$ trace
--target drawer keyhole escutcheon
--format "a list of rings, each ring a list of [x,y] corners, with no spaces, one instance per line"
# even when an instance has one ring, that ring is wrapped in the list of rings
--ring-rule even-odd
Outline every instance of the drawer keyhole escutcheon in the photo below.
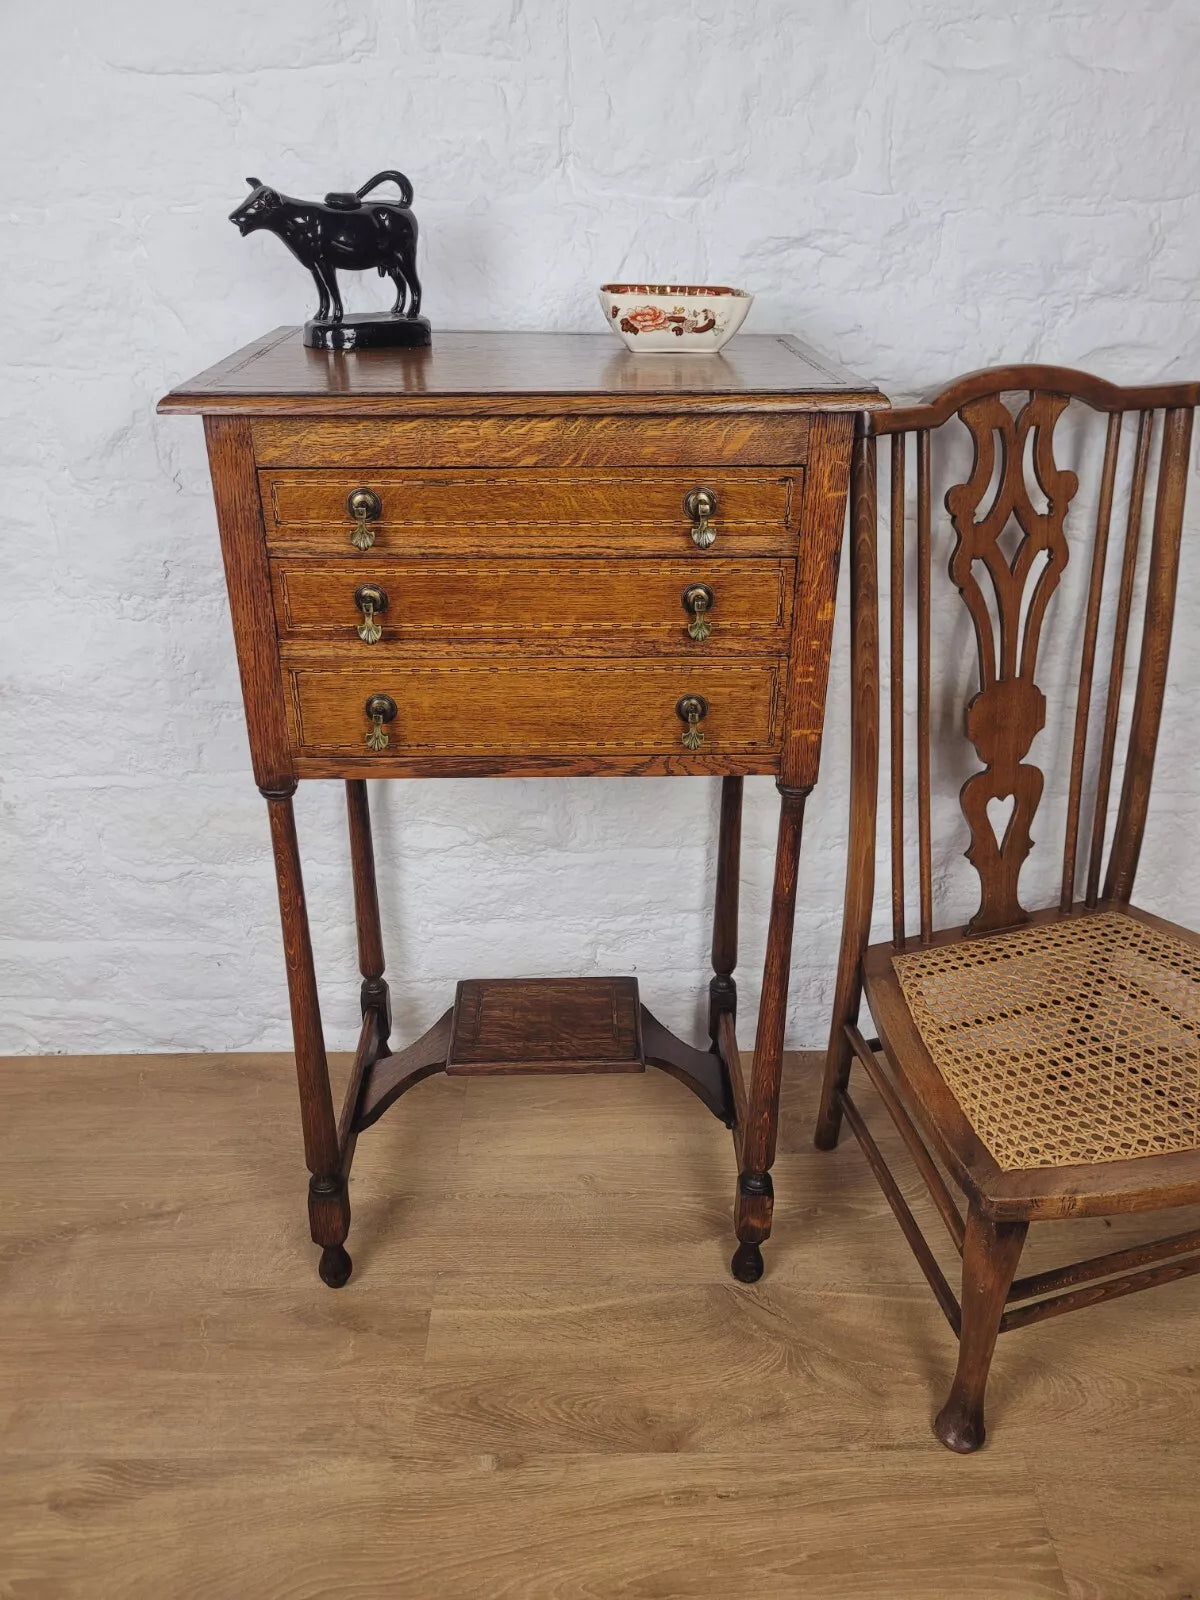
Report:
[[[380,640],[382,633],[382,626],[378,619],[388,608],[388,595],[379,585],[358,585],[354,594],[355,604],[362,614],[362,621],[357,628],[358,637],[366,644],[374,644]]]
[[[375,530],[369,526],[370,522],[379,518],[382,513],[382,504],[378,495],[368,488],[360,487],[351,492],[346,501],[347,510],[354,519],[354,528],[350,535],[350,543],[362,552],[372,547],[376,537]]]
[[[393,698],[386,694],[374,694],[365,701],[365,711],[371,725],[366,735],[366,743],[369,749],[376,752],[386,749],[389,742],[389,736],[384,724],[393,721],[397,714],[397,706]]]
[[[677,702],[676,713],[687,725],[682,735],[682,743],[688,750],[693,751],[700,749],[704,741],[704,735],[698,725],[708,712],[708,702],[700,695],[685,695]]]
[[[686,514],[695,523],[690,534],[698,548],[707,549],[716,541],[716,530],[710,526],[709,519],[717,514],[717,496],[712,490],[698,486],[687,493],[683,503]]]
[[[698,642],[702,642],[710,636],[712,629],[709,615],[715,603],[715,596],[712,589],[706,584],[691,584],[683,591],[682,598],[683,607],[690,617],[686,630],[689,637]]]

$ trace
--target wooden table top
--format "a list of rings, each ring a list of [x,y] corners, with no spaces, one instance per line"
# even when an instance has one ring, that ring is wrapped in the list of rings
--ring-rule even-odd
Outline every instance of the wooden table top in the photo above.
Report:
[[[512,411],[527,409],[529,400],[541,401],[540,409],[660,410],[682,406],[688,409],[781,409],[854,410],[887,404],[879,391],[831,368],[789,335],[739,335],[719,354],[632,354],[606,333],[435,332],[432,348],[331,353],[306,349],[298,327],[279,328],[171,391],[159,404],[159,411],[212,412],[416,411],[421,409]]]

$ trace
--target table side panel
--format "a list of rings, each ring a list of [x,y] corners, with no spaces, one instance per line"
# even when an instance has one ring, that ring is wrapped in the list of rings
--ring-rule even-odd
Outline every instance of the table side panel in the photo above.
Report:
[[[827,692],[837,583],[846,510],[855,417],[831,412],[813,418],[810,458],[801,512],[788,694],[785,712],[780,781],[785,788],[809,788],[817,782]]]
[[[254,775],[261,790],[272,792],[291,791],[295,782],[291,743],[286,722],[264,526],[254,462],[250,424],[245,418],[206,416],[205,431]]]

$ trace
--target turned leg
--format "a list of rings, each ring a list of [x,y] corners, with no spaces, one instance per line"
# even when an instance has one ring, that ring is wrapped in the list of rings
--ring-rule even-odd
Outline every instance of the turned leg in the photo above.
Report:
[[[350,1277],[351,1260],[344,1248],[350,1217],[346,1186],[342,1176],[337,1133],[317,991],[292,800],[293,789],[283,793],[266,792],[276,872],[292,1020],[306,1164],[310,1172],[309,1211],[311,1238],[323,1248],[319,1274],[328,1285],[339,1288]]]
[[[1014,1277],[1027,1232],[1027,1222],[994,1223],[981,1216],[973,1203],[969,1208],[963,1249],[961,1326],[958,1363],[950,1395],[933,1423],[934,1434],[946,1447],[963,1454],[978,1450],[985,1441],[984,1398],[988,1375],[1005,1303]]]
[[[719,1018],[723,1014],[736,1015],[736,984],[732,975],[737,963],[741,818],[744,779],[738,775],[722,779],[720,821],[712,950],[712,963],[714,974],[709,986],[709,1030],[715,1050]]]
[[[776,1148],[782,1060],[803,813],[808,789],[780,787],[781,805],[772,900],[761,997],[735,1207],[735,1226],[739,1244],[730,1265],[734,1276],[744,1282],[755,1282],[764,1271],[760,1245],[770,1236],[773,1205],[773,1190],[770,1175]]]
[[[382,977],[385,969],[368,796],[366,780],[346,780],[346,790],[360,971],[362,975],[361,1007],[364,1017],[372,1007],[380,1012],[383,1054],[387,1054],[386,1046],[391,1027],[390,989]]]

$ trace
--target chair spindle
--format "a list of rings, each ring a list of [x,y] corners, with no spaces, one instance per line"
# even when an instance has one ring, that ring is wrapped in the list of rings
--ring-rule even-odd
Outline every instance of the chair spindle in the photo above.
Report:
[[[917,633],[918,677],[917,714],[918,838],[920,885],[920,925],[922,942],[927,944],[933,935],[930,801],[931,783],[930,773],[931,575],[930,439],[930,429],[917,429],[917,512],[918,624]]]
[[[1139,546],[1153,419],[1153,411],[1143,409],[1139,414],[1134,463],[1130,487],[1121,575],[1110,660],[1109,680],[1097,782],[1085,900],[1090,908],[1098,903],[1100,879],[1127,642]]]
[[[893,940],[901,946],[906,938],[904,865],[904,672],[905,496],[906,475],[905,434],[901,432],[891,437],[891,460],[890,689],[889,693],[890,725],[891,838],[892,874]]]
[[[1132,893],[1148,810],[1150,788],[1161,718],[1176,593],[1184,507],[1194,414],[1191,406],[1178,406],[1164,412],[1152,539],[1137,680],[1119,808],[1105,881],[1104,898],[1127,902]]]
[[[1080,810],[1087,734],[1092,692],[1095,652],[1106,563],[1123,413],[1116,411],[1109,415],[1092,559],[1075,718],[1069,789],[1060,908],[1065,913],[1074,901]]]

